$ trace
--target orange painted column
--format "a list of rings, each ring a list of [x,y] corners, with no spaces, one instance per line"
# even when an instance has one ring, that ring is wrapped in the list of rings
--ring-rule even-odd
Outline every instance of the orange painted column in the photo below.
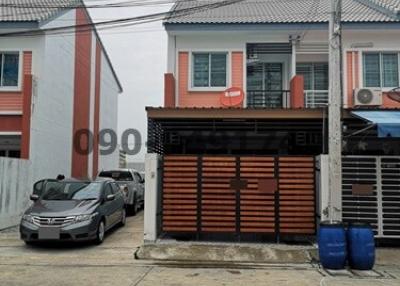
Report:
[[[171,73],[167,73],[165,74],[164,75],[164,107],[175,107],[175,79],[173,74]]]
[[[84,150],[88,150],[89,143],[88,136],[86,135],[89,130],[90,120],[90,104],[91,60],[92,36],[92,32],[90,31],[77,29],[75,35],[75,64],[74,87],[73,123],[73,145],[72,158],[71,175],[75,178],[88,178],[88,164],[89,154]],[[88,24],[89,20],[84,9],[76,9],[76,25],[81,25]]]
[[[346,89],[347,95],[347,103],[349,108],[353,106],[353,88],[354,90],[353,81],[353,52],[349,51],[346,55],[346,65],[347,78],[346,76],[347,84],[347,91]]]
[[[21,137],[21,153],[20,157],[24,159],[29,159],[30,151],[30,139],[31,117],[32,90],[32,52],[23,52],[23,75],[24,73],[23,82],[23,87],[22,112]]]
[[[303,108],[305,107],[304,88],[304,77],[301,75],[295,75],[290,82],[290,88],[291,108]]]
[[[31,116],[31,111],[32,89],[32,75],[24,75],[23,98],[23,112],[22,116],[21,149],[21,158],[25,159],[29,159],[30,147],[30,138]]]

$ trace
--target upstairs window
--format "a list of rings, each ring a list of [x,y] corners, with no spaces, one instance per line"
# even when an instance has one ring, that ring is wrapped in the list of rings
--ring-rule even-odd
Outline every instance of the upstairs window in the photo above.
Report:
[[[206,87],[226,87],[227,83],[227,53],[193,53],[192,75],[192,86],[197,88]]]
[[[363,53],[363,71],[364,87],[399,87],[399,66],[398,53]]]
[[[19,53],[15,52],[2,52],[4,53],[0,53],[0,87],[16,87],[18,86],[19,64]]]
[[[329,78],[328,63],[297,63],[297,68],[296,74],[304,76],[304,90],[320,90],[324,91],[329,89]]]

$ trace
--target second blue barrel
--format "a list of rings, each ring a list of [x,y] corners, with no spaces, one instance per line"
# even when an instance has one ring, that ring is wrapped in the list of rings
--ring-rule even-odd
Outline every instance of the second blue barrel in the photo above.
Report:
[[[349,264],[351,268],[361,270],[370,270],[373,268],[375,261],[375,249],[374,236],[373,231],[369,224],[359,223],[351,223],[348,228],[347,234],[348,248],[348,254]]]
[[[320,226],[318,234],[318,239],[319,255],[320,261],[323,267],[327,269],[341,269],[345,268],[347,252],[346,233],[344,227],[342,223],[337,221],[325,221],[320,223]]]

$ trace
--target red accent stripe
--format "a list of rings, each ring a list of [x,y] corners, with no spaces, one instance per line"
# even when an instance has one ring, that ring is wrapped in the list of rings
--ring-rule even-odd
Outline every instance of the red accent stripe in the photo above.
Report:
[[[93,173],[92,175],[94,179],[97,175],[99,166],[99,141],[100,119],[100,96],[101,64],[101,47],[99,41],[96,44],[96,59],[95,82],[95,92],[94,115],[94,121],[93,132],[94,136],[93,147]]]
[[[77,30],[75,34],[75,67],[74,90],[73,123],[73,144],[75,141],[75,135],[82,130],[89,130],[90,120],[90,87],[91,61],[92,31],[81,31]],[[79,178],[88,178],[88,154],[82,154],[81,152],[77,152],[75,144],[73,145],[71,173],[72,177]],[[76,25],[88,24],[89,20],[84,9],[76,9]],[[88,141],[86,136],[80,136],[80,145],[82,150],[86,150],[88,145]]]
[[[31,110],[32,88],[32,75],[26,74],[24,77],[23,100],[23,107],[22,124],[21,147],[21,158],[25,159],[29,159],[30,149],[30,138],[31,116]]]
[[[352,107],[353,105],[353,55],[351,51],[350,51],[346,53],[347,71],[347,89],[348,103],[348,107]]]
[[[20,115],[0,115],[0,132],[21,132],[22,130],[22,116]]]
[[[21,146],[21,158],[25,159],[29,159],[30,151],[31,112],[32,94],[32,52],[28,51],[23,53],[23,71],[24,75],[23,82],[23,102],[22,109],[23,113],[22,118],[22,125]]]

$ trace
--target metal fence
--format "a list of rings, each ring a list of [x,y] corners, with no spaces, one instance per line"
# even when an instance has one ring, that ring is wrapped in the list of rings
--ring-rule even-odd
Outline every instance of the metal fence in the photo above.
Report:
[[[279,108],[285,108],[288,102],[290,91],[286,90],[247,90],[247,107],[258,107]]]
[[[344,156],[343,161],[342,198],[343,222],[363,222],[370,223],[373,227],[376,238],[400,238],[400,157],[392,156]],[[354,193],[354,185],[372,186],[372,192],[362,195]]]
[[[326,90],[306,90],[304,91],[305,99],[305,107],[308,108],[313,108],[324,107],[328,105],[328,91]]]

